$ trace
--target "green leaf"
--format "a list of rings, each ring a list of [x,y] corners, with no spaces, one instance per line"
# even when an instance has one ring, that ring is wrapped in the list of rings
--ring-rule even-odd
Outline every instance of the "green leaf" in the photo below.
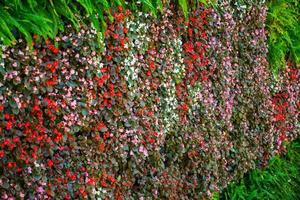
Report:
[[[178,2],[182,10],[186,20],[187,18],[188,20],[188,4],[187,0],[178,0]]]
[[[161,0],[156,0],[156,6],[160,11],[161,13],[163,10],[163,4]]]
[[[90,113],[85,109],[82,109],[81,112],[84,116],[86,116]]]
[[[157,12],[156,9],[150,0],[141,0],[142,4],[144,5],[146,9],[150,10],[153,15],[154,13],[154,16],[157,16]]]

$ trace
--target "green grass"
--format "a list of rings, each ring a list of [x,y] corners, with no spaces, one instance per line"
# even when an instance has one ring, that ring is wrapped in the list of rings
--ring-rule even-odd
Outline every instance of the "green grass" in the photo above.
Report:
[[[240,181],[235,183],[231,183],[221,194],[216,194],[213,199],[226,200],[252,200],[256,199],[261,200],[295,200],[300,199],[300,140],[297,140],[288,145],[287,149],[288,149],[287,153],[281,156],[277,155],[271,159],[267,168],[263,169],[255,169],[246,174]]]

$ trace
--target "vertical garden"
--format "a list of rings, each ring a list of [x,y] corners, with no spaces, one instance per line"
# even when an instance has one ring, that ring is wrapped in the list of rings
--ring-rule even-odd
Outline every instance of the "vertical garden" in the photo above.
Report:
[[[140,199],[299,199],[297,190],[300,186],[299,146],[300,110],[300,2],[295,0],[111,0],[2,0],[0,6],[0,199]]]

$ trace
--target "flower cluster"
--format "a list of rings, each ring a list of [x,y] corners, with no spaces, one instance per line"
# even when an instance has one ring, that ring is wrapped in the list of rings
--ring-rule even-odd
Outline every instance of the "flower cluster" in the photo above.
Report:
[[[203,6],[192,12],[187,22],[171,5],[158,19],[148,14],[135,13],[119,8],[112,12],[115,21],[108,23],[103,39],[100,43],[95,29],[84,26],[78,32],[69,27],[52,41],[35,37],[33,49],[29,49],[21,38],[13,47],[1,47],[3,52],[0,62],[0,188],[1,199],[183,199],[199,199],[223,188],[232,180],[241,176],[258,162],[264,165],[272,154],[282,151],[282,141],[296,139],[299,133],[300,92],[299,69],[291,64],[280,76],[278,80],[274,80],[268,69],[265,26],[266,8],[264,2],[241,2],[234,4],[227,0],[222,0],[219,7],[223,10],[208,9]]]
[[[285,150],[283,144],[284,141],[290,141],[296,139],[299,133],[300,104],[299,82],[300,70],[296,68],[294,64],[289,62],[290,63],[286,66],[286,70],[280,74],[279,78],[276,82],[272,87],[273,94],[272,97],[272,121],[273,121],[272,125],[273,133],[275,138],[274,143],[274,152],[279,152],[279,153],[283,150]]]

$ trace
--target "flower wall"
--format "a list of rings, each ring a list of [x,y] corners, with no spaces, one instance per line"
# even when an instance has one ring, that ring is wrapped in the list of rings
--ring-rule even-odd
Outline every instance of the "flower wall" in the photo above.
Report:
[[[251,1],[244,5],[236,4],[223,0],[220,10],[202,7],[190,13],[188,23],[172,6],[158,19],[144,13],[131,13],[121,8],[114,11],[114,21],[108,25],[103,42],[99,43],[96,31],[92,28],[83,26],[77,32],[70,27],[53,41],[35,38],[32,51],[21,38],[13,47],[2,46],[3,52],[0,64],[0,192],[2,199],[197,199],[206,198],[223,188],[232,180],[239,178],[248,170],[258,165],[265,165],[270,156],[283,150],[282,142],[296,138],[299,133],[300,92],[299,70],[291,62],[275,81],[268,69],[265,23],[266,7],[264,3]]]

